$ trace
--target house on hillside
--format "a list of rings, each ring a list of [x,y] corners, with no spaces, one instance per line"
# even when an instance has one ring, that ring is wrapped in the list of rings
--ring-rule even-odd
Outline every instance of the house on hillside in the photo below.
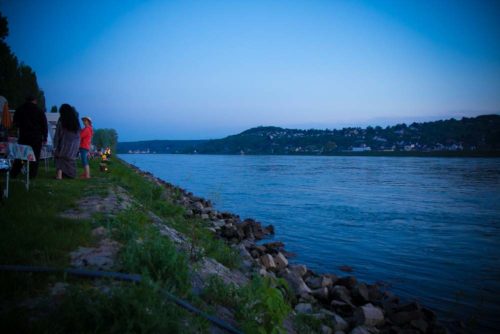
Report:
[[[364,144],[358,147],[352,147],[352,152],[362,152],[371,151],[371,147],[367,146]]]

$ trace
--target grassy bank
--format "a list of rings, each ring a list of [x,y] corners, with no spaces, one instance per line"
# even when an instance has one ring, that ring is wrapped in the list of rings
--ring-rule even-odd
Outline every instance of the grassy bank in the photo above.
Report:
[[[242,262],[237,252],[209,231],[202,220],[184,217],[184,209],[171,201],[176,194],[168,193],[160,186],[140,175],[119,160],[112,159],[108,173],[99,173],[97,160],[91,164],[93,178],[89,180],[53,180],[54,170],[41,168],[29,191],[24,190],[24,184],[19,180],[12,180],[10,197],[0,204],[0,264],[39,265],[61,268],[70,267],[70,253],[81,247],[97,247],[100,241],[93,233],[98,227],[108,231],[107,237],[119,243],[120,247],[113,270],[129,273],[141,274],[144,279],[140,284],[114,282],[107,280],[78,279],[56,274],[0,272],[0,321],[9,332],[48,332],[55,333],[78,332],[137,332],[202,333],[210,331],[210,324],[205,318],[191,314],[165,298],[165,292],[172,293],[188,301],[205,312],[212,314],[221,307],[228,308],[236,320],[236,326],[248,332],[279,332],[283,321],[290,311],[285,284],[279,280],[254,278],[245,286],[239,287],[226,285],[216,278],[207,282],[201,294],[193,292],[190,278],[198,260],[209,256],[229,268],[238,269]],[[125,190],[131,200],[127,208],[113,213],[97,211],[90,215],[67,217],[63,212],[78,212],[84,199],[98,199],[94,205],[100,206],[99,198],[104,202],[109,194],[117,191],[118,187]],[[182,251],[168,238],[161,235],[151,218],[151,213],[160,218],[162,222],[187,236],[190,248]],[[62,292],[56,288],[63,286]]]

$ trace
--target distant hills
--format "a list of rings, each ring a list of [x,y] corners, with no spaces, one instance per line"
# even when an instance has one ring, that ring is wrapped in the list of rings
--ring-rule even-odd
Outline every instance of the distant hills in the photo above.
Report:
[[[313,129],[306,130],[281,128],[272,126],[263,126],[250,129],[238,134],[215,140],[161,140],[130,142],[118,142],[118,153],[154,153],[251,154],[310,155],[486,155],[500,156],[500,115],[493,114],[469,118],[464,117],[460,120],[452,119],[430,122],[406,124],[399,124],[383,128],[379,126],[363,128],[357,127],[351,127],[340,129],[325,130]]]

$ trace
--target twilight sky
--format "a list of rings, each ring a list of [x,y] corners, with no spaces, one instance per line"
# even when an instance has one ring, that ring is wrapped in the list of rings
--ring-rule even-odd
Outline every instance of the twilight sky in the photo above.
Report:
[[[500,1],[466,1],[356,1],[274,0],[228,1],[64,0],[0,0],[0,11],[8,18],[10,31],[7,42],[19,59],[34,68],[47,100],[47,107],[70,102],[81,114],[92,116],[96,128],[116,128],[121,140],[220,138],[259,125],[272,125],[297,128],[337,128],[345,126],[385,125],[500,112]]]

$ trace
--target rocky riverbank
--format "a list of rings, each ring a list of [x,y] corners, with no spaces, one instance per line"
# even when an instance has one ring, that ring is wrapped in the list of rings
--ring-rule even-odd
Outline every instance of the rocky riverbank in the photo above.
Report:
[[[205,220],[208,229],[240,251],[247,269],[255,271],[264,276],[278,277],[286,280],[295,295],[294,309],[297,314],[308,314],[319,320],[326,320],[322,328],[323,333],[347,334],[386,333],[448,333],[447,329],[437,322],[436,313],[416,302],[402,303],[398,297],[376,284],[368,284],[359,281],[353,276],[340,277],[334,274],[317,274],[302,264],[290,264],[288,259],[293,255],[286,251],[284,243],[277,241],[263,243],[259,241],[275,233],[273,225],[265,226],[253,219],[242,219],[233,213],[217,211],[209,200],[197,196],[181,188],[164,181],[147,172],[142,171],[135,166],[130,165],[136,172],[149,179],[166,190],[172,202],[183,207],[187,217]]]

